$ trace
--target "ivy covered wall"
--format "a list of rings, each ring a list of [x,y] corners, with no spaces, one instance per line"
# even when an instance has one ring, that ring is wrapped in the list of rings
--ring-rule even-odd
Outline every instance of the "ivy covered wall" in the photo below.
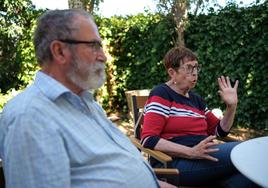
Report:
[[[237,112],[236,125],[258,129],[268,129],[268,82],[268,1],[261,5],[244,8],[239,8],[235,5],[231,5],[217,12],[211,11],[206,15],[190,16],[185,35],[186,46],[196,52],[199,57],[199,62],[203,67],[199,77],[199,81],[195,90],[204,97],[210,107],[225,109],[224,105],[217,94],[218,88],[216,78],[222,75],[228,75],[233,80],[238,79],[240,83],[238,91],[239,99],[239,104]],[[158,14],[139,15],[134,16],[105,18],[96,18],[105,46],[105,50],[109,53],[109,60],[107,64],[107,81],[104,87],[98,90],[96,96],[108,113],[118,111],[127,112],[125,91],[130,90],[151,88],[167,80],[167,76],[162,63],[162,59],[167,51],[174,46],[174,42],[176,38],[175,25],[169,16]],[[32,35],[35,19],[42,11],[36,12],[30,4],[22,4],[22,0],[14,1],[10,4],[0,4],[1,10],[6,11],[6,14],[1,14],[0,21],[2,26],[0,30],[1,41],[0,58],[0,109],[9,97],[15,94],[17,89],[22,89],[32,80],[34,73],[38,68],[34,56],[32,42]],[[13,14],[15,9],[21,12]]]
[[[235,6],[230,6],[221,11],[217,14],[212,13],[208,15],[201,15],[195,18],[191,17],[191,22],[187,30],[186,38],[188,46],[197,52],[200,59],[200,63],[204,67],[200,76],[200,82],[196,89],[202,94],[211,106],[224,108],[223,104],[218,102],[219,98],[216,94],[218,89],[216,79],[219,75],[229,75],[233,81],[238,78],[239,82],[238,94],[239,96],[239,104],[237,114],[237,123],[244,126],[261,129],[268,128],[268,38],[268,8],[267,3],[260,6],[255,6],[246,9],[244,8],[239,9]]]
[[[268,89],[267,84],[268,76],[268,4],[267,2],[262,5],[245,8],[239,8],[235,5],[231,5],[217,12],[212,11],[207,15],[200,15],[196,17],[190,16],[190,20],[185,33],[186,46],[196,52],[199,57],[199,62],[203,67],[199,77],[199,81],[195,90],[204,97],[211,108],[220,108],[224,110],[225,107],[217,93],[218,88],[216,80],[220,75],[230,76],[231,80],[239,79],[239,104],[237,112],[236,124],[243,127],[248,127],[260,129],[268,129],[268,101],[267,97]],[[112,92],[100,92],[107,111],[114,111],[116,110],[127,111],[126,104],[125,91],[129,90],[150,88],[168,79],[162,64],[162,59],[164,55],[174,44],[176,35],[173,21],[168,16],[158,15],[150,15],[140,15],[128,17],[115,17],[111,19],[101,19],[100,26],[101,33],[106,42],[110,55],[113,57],[108,64],[110,76],[108,80],[109,86]]]

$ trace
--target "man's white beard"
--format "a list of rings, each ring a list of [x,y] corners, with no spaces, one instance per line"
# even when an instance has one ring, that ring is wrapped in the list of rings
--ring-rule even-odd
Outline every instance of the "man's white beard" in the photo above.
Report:
[[[71,82],[72,82],[80,88],[84,90],[93,90],[98,88],[102,86],[105,81],[106,77],[105,70],[105,65],[103,62],[99,62],[91,63],[89,64],[85,62],[80,60],[73,54],[72,69],[67,74],[67,75]]]

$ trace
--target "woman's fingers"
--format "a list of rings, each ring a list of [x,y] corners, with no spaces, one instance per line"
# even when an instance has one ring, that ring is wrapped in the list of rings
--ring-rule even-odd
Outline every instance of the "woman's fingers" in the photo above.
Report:
[[[209,155],[208,154],[205,158],[205,159],[210,160],[216,162],[218,162],[218,159]]]
[[[208,147],[210,147],[215,146],[219,144],[220,143],[216,142],[212,141],[214,142],[210,142],[205,145]]]
[[[227,75],[226,79],[227,87],[232,87],[230,81],[230,79]]]
[[[238,86],[239,82],[237,79],[235,82],[234,89],[237,91]]]
[[[227,77],[221,76],[218,78],[218,83],[221,90],[225,88],[232,88],[231,81],[230,83],[230,79],[227,75]],[[237,81],[236,79],[235,84],[233,88],[237,89],[239,81],[238,83],[238,79]]]
[[[213,157],[210,155],[208,154],[214,153],[219,151],[219,148],[213,147],[219,144],[220,143],[212,141],[217,137],[214,135],[210,135],[212,136],[209,136],[205,139],[200,142],[197,146],[196,149],[200,152],[196,152],[199,153],[199,157],[198,158],[200,157],[201,159],[205,159],[217,162],[218,160],[217,158]]]
[[[206,148],[205,153],[209,154],[207,153],[212,153],[217,152],[220,150],[217,148],[209,148],[211,149],[207,149]]]
[[[224,85],[221,79],[221,77],[219,77],[218,80],[218,84],[221,90],[222,89],[224,88]]]
[[[211,135],[209,136],[200,142],[201,143],[208,143],[213,141],[216,137],[215,135]]]

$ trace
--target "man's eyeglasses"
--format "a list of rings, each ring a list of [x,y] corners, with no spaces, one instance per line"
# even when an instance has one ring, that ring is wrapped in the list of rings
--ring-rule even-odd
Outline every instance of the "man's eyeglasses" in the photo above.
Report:
[[[66,39],[58,39],[59,41],[70,44],[85,44],[91,48],[94,52],[99,52],[102,48],[102,43],[99,41],[82,41],[78,40]]]
[[[198,74],[201,70],[201,65],[197,65],[193,66],[188,64],[189,65],[183,65],[179,67],[179,68],[183,69],[186,73],[187,74],[193,74],[194,70],[196,70]]]

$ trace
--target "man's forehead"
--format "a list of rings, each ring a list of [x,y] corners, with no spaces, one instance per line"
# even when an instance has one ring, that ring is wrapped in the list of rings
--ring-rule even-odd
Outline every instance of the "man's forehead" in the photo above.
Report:
[[[97,26],[94,21],[90,18],[86,17],[82,17],[78,18],[75,24],[76,24],[76,26],[79,30],[78,35],[86,36],[90,36],[90,37],[94,36],[98,38],[99,38],[99,34]]]

